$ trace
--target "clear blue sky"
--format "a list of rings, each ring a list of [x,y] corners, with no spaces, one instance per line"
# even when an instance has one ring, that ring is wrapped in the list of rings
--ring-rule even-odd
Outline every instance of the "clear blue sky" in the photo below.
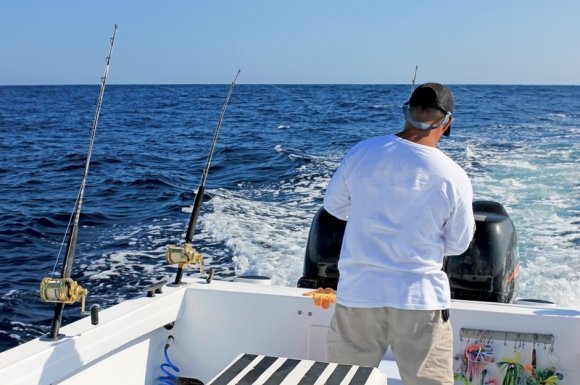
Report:
[[[452,0],[448,1],[390,0],[111,0],[0,0],[0,85],[69,84],[97,84],[102,73],[110,36],[116,22],[119,26],[110,72],[109,84],[230,83],[239,67],[241,83],[368,83],[373,84],[410,83],[415,66],[419,66],[418,82],[435,81],[451,84],[580,84],[580,0]]]

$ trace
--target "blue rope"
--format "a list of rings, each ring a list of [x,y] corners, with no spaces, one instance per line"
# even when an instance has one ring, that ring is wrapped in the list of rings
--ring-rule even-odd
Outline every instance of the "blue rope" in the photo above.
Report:
[[[179,378],[175,375],[181,370],[174,364],[173,364],[168,355],[168,349],[170,345],[167,343],[164,350],[165,363],[161,364],[160,367],[161,370],[165,375],[159,378],[160,382],[160,385],[175,385],[174,381]]]

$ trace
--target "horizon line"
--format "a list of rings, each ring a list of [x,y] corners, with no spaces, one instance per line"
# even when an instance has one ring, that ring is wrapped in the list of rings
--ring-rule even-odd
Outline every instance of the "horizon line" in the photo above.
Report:
[[[297,86],[409,86],[409,83],[288,83],[284,82],[276,83],[272,82],[258,83],[251,82],[243,83],[244,82],[235,84],[239,86],[245,85],[260,86],[272,85]],[[573,86],[571,87],[580,86],[580,84],[540,83],[441,83],[450,86]],[[230,82],[224,83],[170,83],[108,83],[107,86],[161,86],[165,85],[178,86],[202,86],[225,85],[230,85]],[[62,83],[46,83],[42,84],[0,84],[0,87],[32,87],[55,86],[100,86],[100,83],[70,83],[66,84]]]

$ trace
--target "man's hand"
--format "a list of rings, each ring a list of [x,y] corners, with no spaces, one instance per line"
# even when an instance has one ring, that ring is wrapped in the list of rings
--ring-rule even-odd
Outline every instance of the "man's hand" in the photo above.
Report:
[[[315,306],[319,306],[323,309],[328,309],[332,303],[336,303],[336,293],[333,289],[329,288],[318,288],[317,290],[304,293],[303,296],[308,296],[312,297]]]

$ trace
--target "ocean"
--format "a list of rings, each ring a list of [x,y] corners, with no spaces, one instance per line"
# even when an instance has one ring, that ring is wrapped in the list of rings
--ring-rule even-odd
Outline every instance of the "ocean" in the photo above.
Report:
[[[205,197],[193,245],[206,257],[205,266],[215,269],[215,279],[230,280],[239,273],[269,275],[275,285],[295,286],[302,273],[304,250],[311,221],[322,202],[325,186],[347,149],[364,138],[398,132],[402,126],[401,106],[409,97],[410,85],[239,85],[235,88],[227,110],[207,180]],[[140,294],[146,286],[174,278],[176,268],[165,263],[164,253],[167,243],[182,243],[213,135],[229,85],[109,85],[106,90],[87,183],[72,277],[89,290],[88,305],[97,304],[104,308]],[[456,98],[456,118],[450,138],[443,138],[438,146],[466,170],[472,181],[476,200],[495,200],[505,207],[516,226],[521,267],[519,297],[550,300],[562,306],[580,308],[580,86],[511,86],[451,85]],[[64,252],[62,244],[82,178],[99,86],[0,86],[0,352],[49,332],[54,305],[41,303],[38,288],[42,278],[60,270]],[[80,304],[65,307],[63,325],[80,318]],[[199,276],[197,268],[188,267],[185,276]]]

